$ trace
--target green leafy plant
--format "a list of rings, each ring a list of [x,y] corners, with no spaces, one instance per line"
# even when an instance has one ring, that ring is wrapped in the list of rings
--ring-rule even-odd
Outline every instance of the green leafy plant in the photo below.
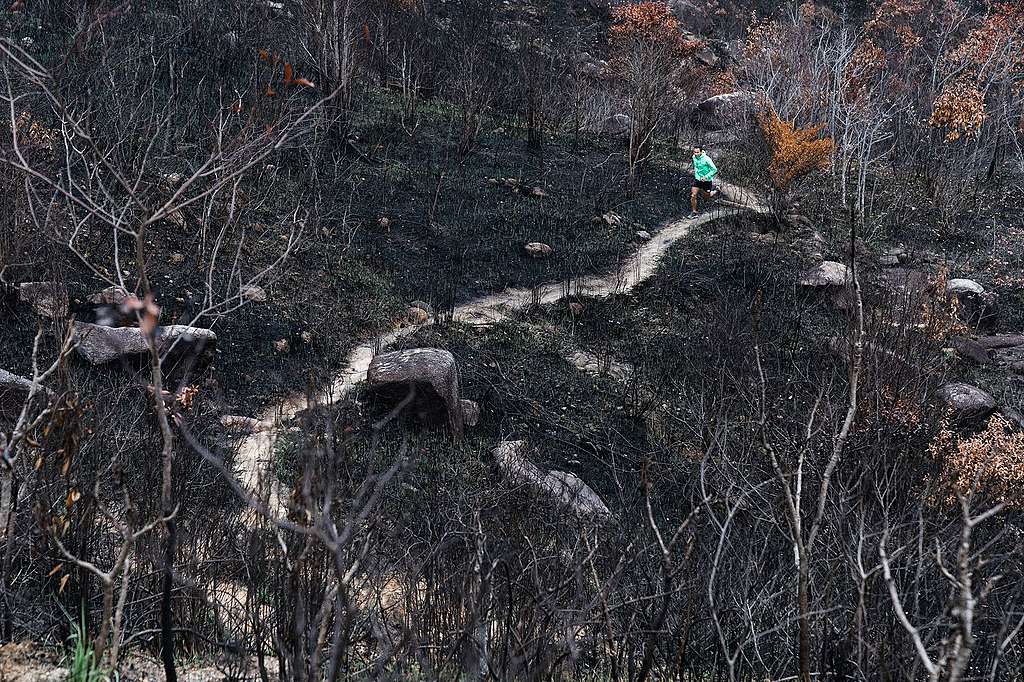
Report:
[[[83,613],[79,622],[74,624],[70,638],[72,645],[68,662],[68,682],[108,682],[113,679],[102,667],[97,660],[86,631]]]

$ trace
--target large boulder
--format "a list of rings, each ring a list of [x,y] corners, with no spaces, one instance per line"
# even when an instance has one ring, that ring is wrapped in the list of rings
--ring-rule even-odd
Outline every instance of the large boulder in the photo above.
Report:
[[[756,98],[749,92],[738,91],[730,93],[713,96],[700,103],[691,114],[691,123],[699,129],[710,131],[719,131],[747,125],[755,113]]]
[[[842,263],[834,261],[825,261],[817,266],[803,273],[799,281],[800,286],[815,288],[830,288],[846,286],[851,280],[849,268]]]
[[[142,330],[136,327],[110,327],[80,322],[75,322],[73,328],[76,344],[76,350],[81,357],[93,365],[100,365],[116,360],[140,355],[149,352],[148,342]],[[212,330],[183,325],[169,325],[155,328],[156,349],[162,354],[173,351],[183,354],[196,354],[216,344],[217,337]]]
[[[963,426],[974,424],[983,420],[992,414],[996,409],[996,401],[991,395],[979,388],[965,383],[949,383],[940,388],[937,394],[939,400],[952,420],[958,425]]]
[[[965,322],[976,327],[989,325],[994,322],[998,312],[998,298],[995,292],[987,292],[982,285],[973,280],[963,278],[951,279],[947,282],[947,292],[955,297],[958,303],[958,310],[960,318]]]
[[[23,282],[18,285],[19,299],[23,302],[29,303],[33,309],[38,315],[52,319],[62,319],[67,316],[69,304],[66,288],[57,282],[41,281],[43,282]]]
[[[501,443],[492,450],[495,466],[504,478],[514,484],[526,487],[569,511],[577,517],[586,520],[601,520],[610,516],[610,511],[597,493],[574,474],[560,471],[545,472],[534,464],[528,461],[525,456],[526,445],[525,441],[506,441]]]
[[[470,405],[464,405],[461,399],[458,367],[454,356],[448,350],[433,348],[418,348],[378,354],[370,363],[366,376],[367,386],[379,392],[389,392],[397,388],[406,389],[413,386],[417,391],[417,403],[422,417],[429,418],[441,413],[456,439],[461,437],[466,421],[474,422],[478,416],[478,408],[475,416]]]

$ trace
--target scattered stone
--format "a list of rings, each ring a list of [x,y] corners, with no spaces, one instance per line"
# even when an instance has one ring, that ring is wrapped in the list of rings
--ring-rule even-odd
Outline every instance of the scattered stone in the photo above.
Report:
[[[644,242],[652,240],[652,236],[647,230],[642,230],[635,233],[637,238]]]
[[[0,368],[0,417],[16,418],[20,412],[24,402],[31,390],[32,383],[31,379],[19,376]],[[50,391],[42,386],[36,393],[51,395]]]
[[[706,66],[713,67],[719,62],[719,58],[715,51],[707,44],[693,55],[695,59]]]
[[[52,319],[62,319],[67,316],[69,303],[66,289],[57,282],[23,282],[18,285],[20,300],[31,305],[36,314]]]
[[[553,254],[553,248],[546,244],[538,242],[530,242],[525,245],[525,250],[528,255],[534,258],[544,258]]]
[[[417,397],[424,419],[442,411],[452,433],[457,438],[461,438],[464,422],[463,406],[461,402],[458,367],[454,356],[448,350],[433,348],[420,348],[390,352],[378,355],[372,360],[366,374],[367,385],[380,393],[401,388],[395,395],[404,399],[408,386],[414,386],[417,390]],[[438,410],[438,402],[442,409]]]
[[[582,315],[585,309],[583,305],[584,304],[574,301],[569,303],[569,309],[572,315],[577,317]]]
[[[251,302],[266,302],[268,297],[264,288],[254,285],[246,285],[241,288],[240,294],[242,298]]]
[[[850,280],[850,273],[848,267],[842,263],[834,261],[825,261],[816,267],[805,272],[799,280],[799,285],[813,288],[836,287],[844,287]]]
[[[20,41],[23,48],[27,49],[31,48],[34,44],[34,39],[29,36],[25,36]]]
[[[698,105],[691,115],[691,121],[698,129],[717,131],[743,125],[751,119],[756,101],[751,93],[740,91],[729,93],[714,96],[705,100]]]
[[[410,307],[418,308],[424,310],[428,315],[433,316],[434,312],[432,306],[428,303],[424,301],[420,300],[415,300],[410,302]]]
[[[250,417],[231,415],[221,415],[220,422],[223,427],[228,430],[249,433],[256,433],[265,430],[265,425],[258,420]]]
[[[984,287],[973,280],[961,278],[950,279],[947,284],[947,291],[955,295],[968,294],[980,295],[985,293]]]
[[[290,342],[286,339],[282,338],[274,341],[273,346],[276,353],[282,354],[287,354],[290,350]]]
[[[170,256],[170,262],[173,264],[180,264],[184,262],[185,258],[184,254],[176,252]]]
[[[623,222],[623,217],[617,213],[610,210],[595,220],[599,222],[602,221],[609,226],[620,226]]]
[[[110,327],[80,322],[75,322],[73,326],[77,353],[84,359],[94,365],[101,365],[115,360],[147,353],[149,349],[147,340],[141,329],[133,327]],[[181,325],[169,325],[156,328],[155,332],[157,352],[164,353],[172,350],[185,354],[196,354],[216,344],[217,336],[212,330]]]
[[[620,113],[605,118],[600,125],[600,132],[610,135],[619,136],[627,134],[630,130],[632,126],[632,120],[630,116]]]
[[[124,288],[119,286],[110,286],[97,293],[90,295],[87,300],[91,303],[98,305],[114,306],[119,307],[123,305],[128,298],[134,296]]]
[[[895,267],[906,261],[907,257],[906,250],[898,246],[885,249],[879,257],[879,262],[882,267]]]
[[[167,187],[172,188],[176,187],[183,182],[184,179],[183,175],[177,172],[161,173],[161,180]]]
[[[547,196],[546,192],[542,188],[538,186],[534,186],[528,191],[529,196],[538,198],[542,198]]]
[[[586,519],[590,518],[603,519],[610,515],[608,508],[594,491],[575,475],[560,471],[546,473],[525,458],[524,452],[527,444],[523,441],[506,441],[501,443],[491,451],[496,467],[501,475],[515,485],[522,485],[566,508],[578,517]]]
[[[386,217],[381,216],[378,220],[378,226],[382,229],[390,231],[390,227],[391,221]]]
[[[412,306],[407,309],[407,321],[413,325],[423,325],[429,322],[430,316],[424,309],[418,307]]]
[[[480,407],[475,401],[467,399],[460,399],[459,403],[464,426],[475,427],[479,423],[480,413]]]
[[[303,330],[300,335],[301,340],[305,343],[311,343],[313,339],[312,333],[307,330]]]
[[[937,396],[946,409],[953,421],[962,426],[973,424],[985,419],[995,411],[996,407],[995,399],[991,395],[979,388],[965,383],[951,383],[945,385],[937,392]]]

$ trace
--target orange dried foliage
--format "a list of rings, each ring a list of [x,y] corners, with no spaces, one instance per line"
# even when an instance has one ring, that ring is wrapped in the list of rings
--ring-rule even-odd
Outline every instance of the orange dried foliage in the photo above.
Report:
[[[971,31],[966,38],[951,54],[949,61],[955,64],[972,64],[978,67],[985,67],[1000,53],[1004,53],[1012,69],[1024,69],[1024,53],[1015,45],[1010,45],[1008,41],[1015,40],[1019,42],[1024,31],[1024,5],[1005,3],[998,3],[993,5],[990,12],[976,29]]]
[[[679,21],[664,3],[648,1],[619,6],[612,10],[613,24],[609,30],[609,38],[613,48],[620,48],[636,42],[651,44],[682,52],[698,49],[699,45],[698,41],[688,41],[684,39]]]
[[[766,112],[758,115],[758,119],[762,133],[771,150],[771,159],[769,165],[769,171],[774,187],[781,191],[785,190],[796,181],[815,171],[825,170],[829,167],[835,144],[831,138],[818,138],[824,127],[820,125],[806,128],[797,128],[793,123],[782,120],[774,110],[770,109]]]
[[[933,105],[933,110],[928,122],[931,126],[944,129],[946,133],[945,140],[951,142],[978,134],[987,116],[985,109],[985,96],[973,80],[964,79],[948,85],[936,99]]]
[[[1000,416],[993,416],[984,430],[974,435],[962,436],[953,432],[946,424],[942,427],[929,447],[929,453],[940,466],[937,482],[936,502],[951,503],[956,500],[956,494],[966,495],[976,489],[1009,506],[1019,509],[1024,507],[1024,433],[1014,432],[1008,422]]]

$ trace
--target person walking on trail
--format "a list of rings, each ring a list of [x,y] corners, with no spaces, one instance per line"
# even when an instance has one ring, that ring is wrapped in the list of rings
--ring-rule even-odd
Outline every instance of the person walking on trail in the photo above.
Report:
[[[718,192],[713,185],[713,178],[717,175],[718,169],[702,147],[693,147],[693,164],[694,178],[691,185],[691,207],[692,211],[688,218],[695,218],[699,216],[697,204],[699,192],[703,191],[708,198],[714,197]]]

